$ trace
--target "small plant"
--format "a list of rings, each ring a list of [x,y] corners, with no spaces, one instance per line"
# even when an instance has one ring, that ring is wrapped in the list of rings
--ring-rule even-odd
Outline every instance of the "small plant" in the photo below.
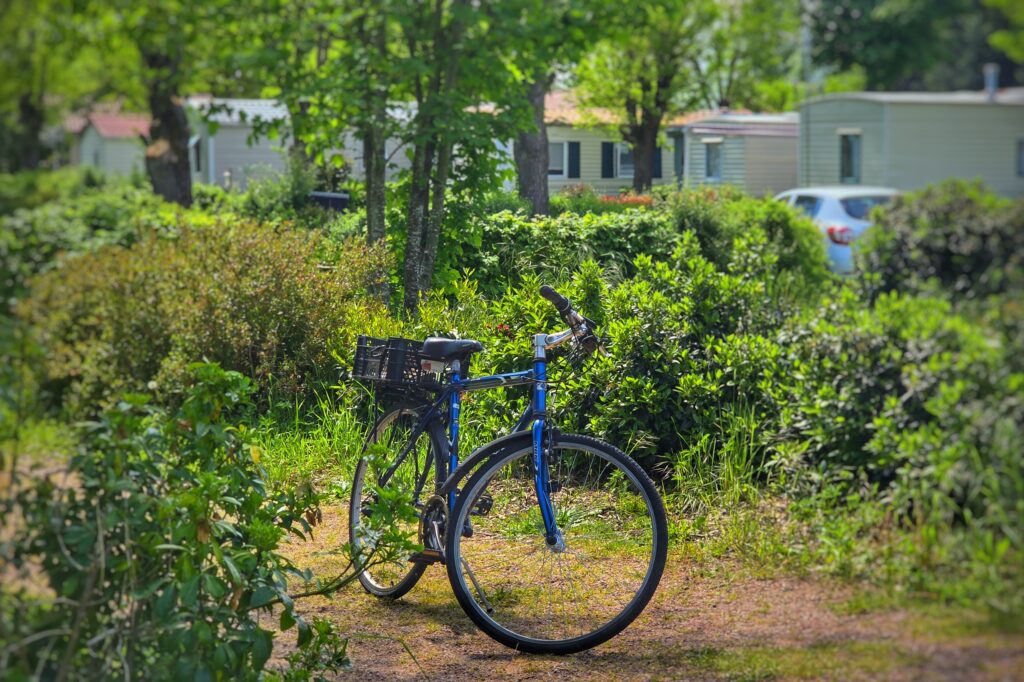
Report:
[[[318,516],[318,498],[308,486],[268,492],[258,449],[252,446],[251,431],[238,423],[253,408],[247,400],[254,388],[246,378],[210,363],[191,367],[195,383],[173,415],[151,406],[143,395],[129,397],[88,427],[80,451],[70,462],[67,479],[16,480],[9,494],[0,500],[4,521],[20,530],[0,548],[5,565],[17,571],[10,589],[0,591],[0,670],[47,679],[106,679],[123,676],[150,679],[257,679],[272,654],[274,634],[263,621],[272,614],[282,630],[296,629],[302,662],[344,662],[344,645],[325,623],[307,623],[295,605],[304,596],[330,594],[353,580],[356,565],[374,565],[376,552],[355,558],[345,545],[334,551],[342,558],[338,574],[318,578],[290,562],[280,551],[286,536],[307,539]],[[394,545],[410,551],[397,524],[411,521],[408,503],[377,504],[369,521],[377,535],[376,551],[388,553]]]
[[[356,243],[333,244],[307,231],[285,227],[277,228],[246,222],[226,221],[215,226],[183,226],[177,239],[169,240],[151,234],[129,248],[112,247],[64,261],[60,269],[33,280],[31,296],[20,305],[20,315],[34,325],[47,352],[41,381],[59,406],[75,417],[92,416],[122,393],[144,391],[151,381],[164,402],[177,403],[190,361],[205,358],[253,378],[260,389],[256,397],[264,404],[300,399],[334,383],[338,375],[331,353],[334,342],[348,346],[357,332],[354,322],[380,309],[380,304],[366,295],[383,271],[384,253]],[[320,268],[324,261],[337,267]]]

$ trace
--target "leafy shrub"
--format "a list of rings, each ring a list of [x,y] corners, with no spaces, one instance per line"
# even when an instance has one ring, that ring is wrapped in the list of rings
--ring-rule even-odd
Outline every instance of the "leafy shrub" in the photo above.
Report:
[[[661,261],[640,255],[631,266],[636,274],[611,287],[598,264],[586,261],[573,279],[559,284],[586,314],[596,319],[610,339],[610,358],[596,358],[589,371],[578,376],[564,363],[553,365],[553,372],[564,371],[554,410],[567,428],[585,429],[614,441],[652,469],[660,468],[670,456],[695,444],[705,433],[720,434],[723,406],[740,405],[767,415],[776,411],[771,384],[774,361],[780,353],[768,336],[779,327],[781,302],[774,300],[762,280],[745,272],[722,272],[701,255],[695,235],[687,233],[673,253]],[[436,334],[476,338],[485,343],[485,352],[474,363],[475,373],[510,371],[528,366],[531,358],[530,335],[563,327],[552,306],[537,294],[541,282],[554,279],[524,274],[521,282],[496,299],[487,301],[473,280],[461,284],[453,302],[435,295],[421,307],[420,318],[402,331],[413,336]],[[477,422],[482,435],[494,435],[516,417],[524,405],[525,393],[498,391],[472,397],[482,413],[501,415],[499,420]],[[654,218],[657,214],[638,212],[589,219]]]
[[[115,244],[127,246],[153,230],[166,234],[174,232],[182,214],[200,218],[199,212],[183,212],[180,208],[162,201],[148,190],[124,184],[101,190],[86,192],[43,205],[31,210],[20,210],[11,215],[0,218],[0,294],[4,300],[24,295],[28,278],[55,266],[58,254],[87,252],[106,245]]]
[[[257,679],[271,655],[275,633],[260,622],[272,612],[281,630],[297,629],[301,664],[344,656],[344,646],[322,620],[311,627],[295,608],[301,595],[332,593],[355,578],[353,559],[342,561],[339,574],[316,580],[280,552],[288,534],[306,539],[318,514],[318,501],[309,488],[269,492],[249,432],[236,421],[250,410],[251,383],[240,375],[206,363],[192,368],[195,383],[174,415],[150,408],[143,396],[129,397],[90,427],[62,485],[45,476],[16,487],[13,496],[0,498],[4,519],[18,524],[18,536],[2,547],[4,564],[19,572],[18,580],[0,594],[0,637],[5,670],[18,677],[39,676],[45,679],[108,679],[124,676],[151,679]],[[384,497],[369,521],[381,538],[373,554],[357,559],[369,563],[409,548],[395,523],[412,519],[412,504]],[[289,591],[289,579],[304,585],[304,592]]]
[[[889,208],[877,214],[875,227],[858,243],[858,257],[861,269],[870,275],[864,283],[870,296],[889,291],[919,292],[940,290],[958,299],[981,299],[991,295],[1024,290],[1024,201],[1003,200],[978,184],[964,181],[948,181],[916,193],[897,198]]]
[[[174,401],[190,363],[203,357],[257,380],[262,400],[299,397],[336,377],[330,351],[339,329],[350,330],[339,338],[346,343],[354,338],[360,319],[377,304],[361,295],[383,268],[383,255],[352,243],[338,247],[309,232],[235,221],[208,226],[183,226],[176,239],[161,239],[152,234],[128,248],[113,246],[62,261],[60,269],[33,280],[31,296],[20,306],[20,314],[37,328],[46,353],[42,379],[71,415],[89,415],[125,391],[139,391],[155,381],[162,399]],[[318,267],[324,261],[337,267],[325,270]]]
[[[262,174],[256,174],[249,178],[246,190],[238,201],[238,209],[241,215],[258,221],[277,224],[283,221],[293,222],[302,226],[315,228],[320,226],[332,217],[333,213],[312,202],[310,195],[317,183],[316,169],[295,153],[289,156],[286,171],[279,173],[269,171]]]
[[[988,572],[981,586],[961,584],[956,590],[972,597],[1021,578],[1019,557],[1024,550],[1024,479],[1019,466],[1019,445],[1024,437],[1024,374],[1012,370],[1006,361],[1007,348],[994,343],[990,332],[955,313],[949,303],[935,298],[912,298],[883,293],[873,307],[865,307],[850,291],[786,333],[782,375],[789,385],[790,399],[782,404],[783,436],[796,447],[778,463],[787,472],[788,491],[821,504],[829,495],[849,502],[852,513],[874,514],[866,505],[881,504],[891,532],[913,532],[901,581],[916,588],[935,588],[942,570],[956,583],[959,570]],[[868,537],[876,537],[883,529],[878,526],[860,529]],[[822,522],[830,534],[842,527],[837,522]]]
[[[470,268],[485,291],[496,294],[507,284],[515,282],[521,272],[545,273],[550,277],[560,277],[576,269],[582,261],[593,258],[626,274],[632,270],[632,258],[643,253],[662,258],[670,255],[679,236],[674,233],[669,217],[661,213],[639,210],[630,210],[617,213],[580,215],[573,213],[564,213],[555,217],[540,216],[529,218],[520,213],[504,212],[482,218],[479,223],[483,241],[488,248],[467,255],[466,267]]]
[[[814,289],[829,278],[819,230],[811,221],[780,202],[750,198],[737,190],[729,188],[701,188],[687,191],[664,191],[657,193],[662,210],[671,213],[679,232],[691,231],[697,236],[702,254],[719,268],[725,267],[736,259],[736,248],[745,248],[751,232],[758,231],[764,234],[765,246],[761,249],[771,259],[778,270],[791,272],[801,280],[804,285]]]
[[[596,214],[622,211],[637,206],[633,203],[619,202],[600,195],[590,186],[585,184],[578,184],[567,187],[550,197],[550,214],[556,216],[564,213],[589,214]],[[641,205],[648,205],[641,201]]]
[[[54,171],[29,171],[11,174],[0,174],[0,216],[8,215],[19,209],[31,209],[52,201],[73,198],[94,189],[109,185],[110,181],[97,170],[89,166],[64,168]]]
[[[530,201],[521,197],[514,191],[499,191],[488,194],[484,199],[481,206],[481,213],[484,215],[490,215],[505,211],[528,214],[531,208]]]

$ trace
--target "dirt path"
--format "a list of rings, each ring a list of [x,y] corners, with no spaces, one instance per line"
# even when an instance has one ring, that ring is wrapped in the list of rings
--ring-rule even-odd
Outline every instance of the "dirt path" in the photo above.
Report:
[[[355,668],[340,679],[393,680],[770,680],[1024,680],[1024,635],[1009,635],[987,630],[981,618],[959,610],[887,611],[851,615],[845,606],[853,595],[852,588],[796,578],[756,579],[736,565],[699,566],[672,553],[658,593],[643,615],[618,637],[593,650],[569,657],[546,657],[518,654],[496,643],[478,631],[456,603],[441,566],[431,567],[416,588],[400,602],[386,603],[366,595],[357,584],[331,600],[308,601],[305,613],[328,617],[353,639],[349,647]],[[329,508],[313,545],[294,545],[296,562],[327,574],[336,558],[316,553],[342,544],[346,538],[343,511]],[[416,656],[415,662],[402,645],[403,641]]]

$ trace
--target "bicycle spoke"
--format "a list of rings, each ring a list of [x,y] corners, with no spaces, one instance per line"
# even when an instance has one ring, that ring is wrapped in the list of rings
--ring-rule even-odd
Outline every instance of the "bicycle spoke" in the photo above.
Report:
[[[526,451],[494,465],[468,494],[473,498],[486,488],[494,503],[488,515],[474,517],[474,536],[457,541],[459,557],[467,562],[473,574],[462,578],[467,584],[479,585],[488,598],[481,606],[491,623],[517,639],[559,642],[584,637],[604,627],[631,606],[647,581],[655,550],[648,495],[619,465],[598,451],[563,448],[557,450],[551,478],[559,484],[551,496],[556,522],[564,537],[565,550],[558,552],[546,543],[528,460],[533,453]],[[480,603],[477,588],[468,593]]]

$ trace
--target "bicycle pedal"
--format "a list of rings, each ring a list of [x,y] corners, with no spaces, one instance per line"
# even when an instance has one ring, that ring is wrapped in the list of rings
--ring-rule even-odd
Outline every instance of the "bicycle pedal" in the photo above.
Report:
[[[493,506],[493,499],[490,495],[486,493],[479,496],[479,497],[475,502],[470,512],[470,515],[475,516],[486,516],[491,510]]]
[[[409,562],[411,563],[427,565],[435,563],[439,563],[444,564],[444,555],[442,551],[428,548],[413,554],[409,558]]]

